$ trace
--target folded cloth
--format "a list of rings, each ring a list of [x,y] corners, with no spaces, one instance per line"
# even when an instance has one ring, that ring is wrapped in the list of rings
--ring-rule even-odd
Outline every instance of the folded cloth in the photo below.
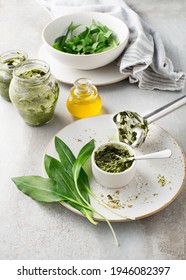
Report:
[[[122,0],[47,0],[39,0],[37,1],[50,11],[51,15],[55,18],[71,12],[84,11],[94,11],[108,13],[113,15],[119,18],[125,22],[129,28],[130,34],[128,45],[123,53],[117,61],[119,71],[129,78],[129,83],[138,83],[139,88],[152,90],[154,89],[175,91],[184,89],[186,74],[181,71],[175,71],[172,61],[167,57],[163,43],[158,32],[156,31]]]

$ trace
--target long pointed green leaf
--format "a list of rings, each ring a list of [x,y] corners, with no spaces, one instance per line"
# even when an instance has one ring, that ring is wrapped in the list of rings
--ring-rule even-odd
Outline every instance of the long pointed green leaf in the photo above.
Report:
[[[49,178],[45,178],[38,176],[21,176],[23,177],[18,177],[12,178],[12,180],[20,191],[21,191],[25,194],[31,197],[31,198],[40,202],[60,202],[64,201],[66,202],[70,201],[73,205],[79,205],[80,207],[84,207],[88,209],[89,211],[89,208],[79,202],[76,201],[60,193],[60,189],[57,184],[53,180]]]
[[[45,169],[49,177],[50,178],[54,180],[58,184],[60,188],[60,192],[62,192],[66,197],[70,197],[68,203],[78,210],[84,215],[93,223],[95,223],[93,219],[92,218],[92,213],[91,209],[87,210],[87,206],[79,195],[75,187],[74,179],[70,176],[68,174],[65,170],[63,164],[59,161],[52,157],[47,155],[45,155],[44,161],[45,165]],[[90,201],[89,197],[87,192],[82,192],[82,195],[86,201]],[[77,204],[74,204],[74,202],[71,202],[71,199],[77,201]],[[80,204],[86,206],[84,207],[80,206]]]
[[[90,157],[93,151],[95,146],[94,145],[94,139],[93,139],[90,141],[84,146],[83,147],[80,151],[76,160],[73,166],[72,170],[74,178],[75,183],[78,179],[81,169],[85,163]]]
[[[61,192],[66,195],[68,195],[74,198],[76,198],[76,196],[79,200],[77,192],[75,188],[73,178],[69,177],[67,173],[65,171],[61,162],[52,157],[48,155],[45,155],[44,160],[45,169],[47,173],[48,177],[52,179],[59,184],[61,188]]]
[[[12,178],[13,182],[16,184],[17,188],[25,194],[38,201],[47,202],[63,201],[63,197],[59,190],[58,186],[53,180],[49,178],[45,178],[38,176],[21,176],[23,177],[18,177]]]
[[[74,155],[67,145],[59,138],[57,137],[55,137],[55,147],[60,159],[60,160],[68,174],[72,176],[73,178],[72,169],[76,159]],[[88,177],[84,170],[81,168],[79,176],[79,182],[81,187],[83,191],[89,189],[89,182]]]
[[[67,171],[68,170],[72,171],[72,167],[76,159],[74,155],[67,145],[59,138],[57,137],[55,137],[55,148],[59,156],[61,162]]]
[[[78,180],[80,172],[81,171],[83,166],[87,160],[91,155],[94,148],[94,141],[93,139],[85,145],[80,151],[76,160],[73,166],[72,171],[75,184],[76,189],[79,195],[82,199],[87,205],[90,205],[90,203],[86,198],[82,196],[81,189],[81,184],[78,184]],[[89,190],[89,186],[88,184],[88,188]]]

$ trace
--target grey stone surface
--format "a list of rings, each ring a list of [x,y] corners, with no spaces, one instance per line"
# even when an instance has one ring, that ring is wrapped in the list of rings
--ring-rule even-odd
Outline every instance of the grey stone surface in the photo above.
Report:
[[[185,186],[177,199],[164,210],[150,217],[141,220],[124,223],[115,223],[114,226],[121,244],[119,248],[115,247],[110,232],[105,223],[100,223],[98,227],[93,226],[83,218],[71,212],[57,203],[51,204],[37,203],[17,190],[11,180],[12,177],[24,175],[42,174],[42,157],[46,146],[55,133],[65,126],[73,121],[65,106],[65,102],[71,86],[61,84],[61,92],[55,117],[51,123],[39,128],[33,128],[26,125],[19,116],[12,104],[0,99],[0,259],[14,260],[29,259],[108,259],[186,259],[186,227],[185,223],[186,217],[186,191]],[[28,52],[30,57],[37,57],[37,53],[41,43],[41,33],[44,26],[50,19],[49,14],[34,1],[14,0],[8,1],[0,0],[0,53],[10,49],[21,48]],[[174,62],[177,68],[186,71],[186,1],[182,0],[169,1],[127,0],[129,4],[160,32],[169,56]],[[107,113],[114,113],[126,109],[138,112],[143,115],[183,95],[183,92],[168,92],[139,90],[136,85],[130,85],[126,80],[116,84],[98,87]],[[185,107],[182,108],[158,121],[157,123],[167,130],[178,142],[186,153],[186,144]]]

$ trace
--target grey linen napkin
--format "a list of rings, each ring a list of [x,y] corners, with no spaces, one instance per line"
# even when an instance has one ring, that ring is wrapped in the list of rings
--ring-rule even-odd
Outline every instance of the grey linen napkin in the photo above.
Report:
[[[180,71],[176,72],[172,62],[166,55],[165,48],[158,32],[156,31],[122,0],[54,0],[38,0],[39,3],[46,7],[54,18],[71,12],[84,11],[94,11],[108,13],[113,15],[119,18],[125,22],[129,28],[130,34],[128,45],[123,53],[117,61],[119,71],[129,78],[129,83],[138,83],[139,88],[152,90],[154,89],[175,91],[178,90],[182,90],[184,87],[186,75],[185,73]]]

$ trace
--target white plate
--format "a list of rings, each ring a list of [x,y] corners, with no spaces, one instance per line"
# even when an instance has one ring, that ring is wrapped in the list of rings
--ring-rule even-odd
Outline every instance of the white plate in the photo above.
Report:
[[[74,81],[79,78],[84,77],[91,79],[93,84],[97,86],[110,84],[118,82],[127,78],[128,76],[125,75],[120,73],[119,68],[116,64],[112,63],[106,66],[97,69],[84,71],[71,68],[68,67],[62,64],[52,57],[47,51],[44,45],[43,44],[39,50],[39,52],[38,57],[43,60],[47,62],[50,66],[51,70],[51,72],[58,81],[68,84],[73,84]]]
[[[186,171],[185,157],[180,147],[170,134],[160,127],[155,124],[151,124],[149,132],[145,142],[140,148],[136,149],[136,154],[143,154],[168,148],[172,150],[172,154],[171,158],[154,160],[145,160],[137,162],[137,172],[133,180],[129,185],[117,190],[105,188],[96,183],[91,173],[91,168],[90,163],[87,164],[86,171],[89,175],[91,188],[101,200],[112,205],[112,211],[116,212],[114,214],[104,207],[99,205],[95,200],[91,198],[91,203],[94,208],[99,211],[111,221],[124,221],[132,219],[140,219],[154,214],[168,206],[178,195],[180,193],[185,181],[185,169]],[[77,155],[82,146],[93,138],[96,140],[96,145],[115,138],[117,134],[115,126],[112,120],[113,115],[103,115],[101,116],[93,117],[79,120],[67,126],[57,133],[56,135],[66,143],[75,155]],[[54,145],[54,139],[52,139],[46,148],[45,153],[57,158],[57,156]],[[81,214],[76,209],[66,204],[63,205],[77,214]],[[95,219],[100,220],[99,216],[95,214]],[[112,196],[113,202],[109,201]],[[115,215],[116,213],[122,216]]]

